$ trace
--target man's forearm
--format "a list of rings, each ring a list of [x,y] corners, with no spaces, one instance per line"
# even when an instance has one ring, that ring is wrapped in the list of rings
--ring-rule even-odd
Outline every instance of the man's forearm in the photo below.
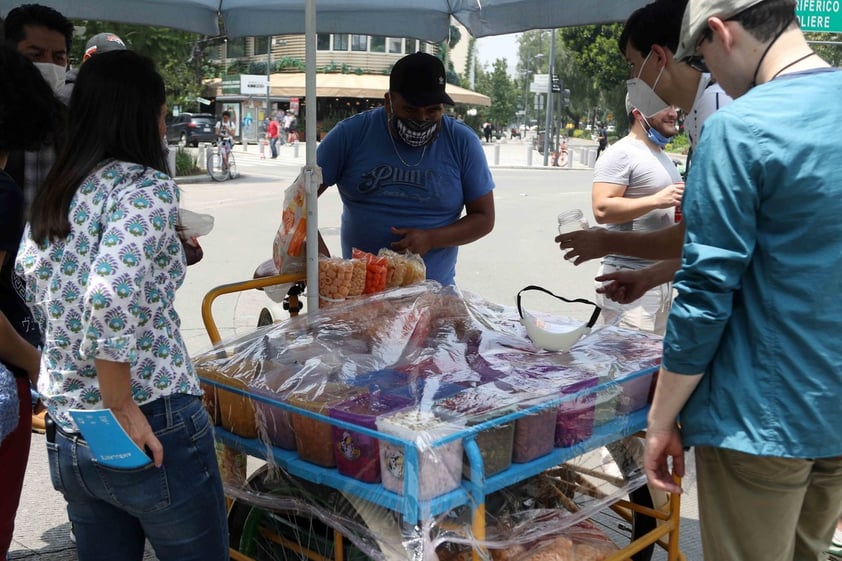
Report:
[[[648,232],[625,232],[605,231],[606,236],[603,243],[607,254],[614,254],[656,260],[666,260],[680,258],[684,237],[684,225],[680,223],[667,228]]]

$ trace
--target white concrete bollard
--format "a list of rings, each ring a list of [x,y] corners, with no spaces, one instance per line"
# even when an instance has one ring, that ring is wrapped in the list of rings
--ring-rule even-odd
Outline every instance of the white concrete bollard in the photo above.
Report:
[[[593,168],[595,165],[597,157],[597,150],[593,149],[589,149],[588,154],[588,162],[587,164],[589,168]]]
[[[173,146],[168,149],[167,156],[168,166],[171,178],[176,176],[176,155],[178,148]]]
[[[296,141],[293,144],[293,155],[296,160],[299,156],[299,143],[300,142]]]
[[[494,147],[494,151],[493,162],[495,166],[499,165],[500,161],[500,145],[495,143]]]
[[[527,146],[526,165],[530,167],[532,166],[533,151],[533,147],[530,145]]]

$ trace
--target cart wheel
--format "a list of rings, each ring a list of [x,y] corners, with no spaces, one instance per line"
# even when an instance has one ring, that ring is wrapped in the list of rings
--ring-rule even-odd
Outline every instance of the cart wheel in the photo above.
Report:
[[[365,524],[355,508],[338,490],[309,482],[283,473],[279,482],[269,479],[270,472],[264,465],[250,477],[249,484],[254,491],[275,495],[279,498],[272,511],[238,500],[233,501],[228,516],[230,547],[257,561],[309,561],[313,559],[335,560],[335,530],[343,532],[344,559],[351,561],[368,561],[374,558],[383,558],[373,534],[369,540],[358,535],[350,536],[343,531],[340,523],[324,513],[335,513],[344,520],[351,518],[349,525],[365,528]],[[370,553],[380,554],[373,557]]]

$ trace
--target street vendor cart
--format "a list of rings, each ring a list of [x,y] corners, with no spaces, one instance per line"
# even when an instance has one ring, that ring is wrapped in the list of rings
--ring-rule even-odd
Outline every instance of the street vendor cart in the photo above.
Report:
[[[660,337],[610,326],[559,354],[532,347],[514,310],[430,281],[360,297],[260,328],[243,337],[221,342],[212,314],[213,301],[221,295],[300,280],[294,277],[276,276],[222,286],[209,292],[203,304],[203,317],[214,348],[195,359],[217,427],[217,438],[227,493],[232,500],[229,518],[233,559],[465,559],[526,560],[553,559],[648,560],[654,543],[666,548],[669,561],[685,559],[678,549],[679,496],[675,495],[661,508],[653,508],[642,472],[636,434],[643,429],[660,354]],[[620,549],[588,520],[611,507],[634,526],[630,542]],[[266,464],[247,478],[245,456],[263,459]]]

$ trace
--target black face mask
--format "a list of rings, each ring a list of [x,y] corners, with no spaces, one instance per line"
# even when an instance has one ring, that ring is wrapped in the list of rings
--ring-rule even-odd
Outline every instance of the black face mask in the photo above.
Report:
[[[438,135],[441,129],[441,119],[426,121],[421,121],[397,117],[393,110],[389,114],[388,121],[390,129],[394,135],[407,145],[414,148],[425,146],[433,142]]]

